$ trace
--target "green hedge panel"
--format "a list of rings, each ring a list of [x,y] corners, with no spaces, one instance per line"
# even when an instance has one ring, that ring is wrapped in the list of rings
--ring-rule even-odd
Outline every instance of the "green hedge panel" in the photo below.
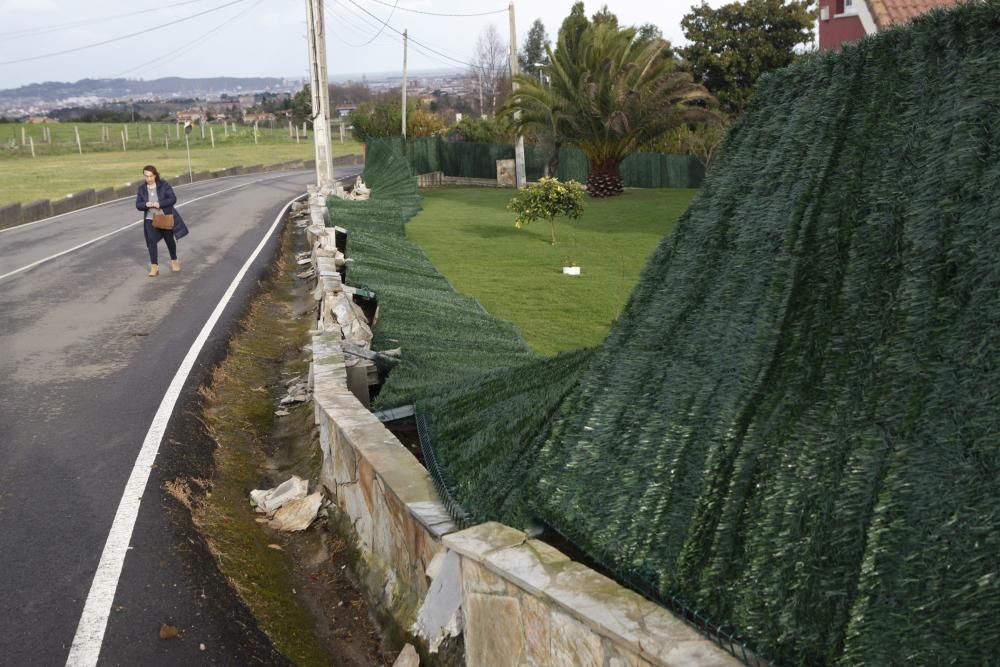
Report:
[[[373,230],[359,234],[364,270],[386,290],[385,317],[398,308],[411,309],[390,327],[392,339],[417,348],[416,361],[386,386],[394,400],[415,398],[436,463],[436,479],[463,517],[549,525],[618,576],[704,612],[715,626],[733,631],[780,665],[989,664],[1000,641],[1000,221],[1000,0],[989,0],[935,13],[835,53],[818,54],[761,80],[753,105],[732,130],[698,198],[654,254],[606,342],[596,350],[540,360],[523,351],[515,332],[455,294],[400,231],[412,203],[385,204],[386,223],[357,216]],[[639,155],[631,177],[649,183],[683,177],[683,167],[659,157]],[[560,177],[584,165],[568,150],[560,159]],[[532,153],[528,161],[536,170],[544,157]]]
[[[412,173],[421,174],[440,171],[447,176],[492,179],[496,178],[496,160],[514,158],[514,146],[469,142],[448,142],[439,137],[408,139],[393,137],[369,141],[369,148],[374,143],[389,143],[396,152],[407,157]],[[652,153],[636,153],[626,158],[621,168],[626,187],[663,188],[696,188],[701,186],[705,175],[704,164],[697,157]],[[574,147],[563,147],[559,153],[559,163],[556,174],[559,179],[586,182],[589,174],[589,164],[583,153]],[[526,174],[529,181],[536,181],[543,176],[552,150],[537,146],[525,145]]]

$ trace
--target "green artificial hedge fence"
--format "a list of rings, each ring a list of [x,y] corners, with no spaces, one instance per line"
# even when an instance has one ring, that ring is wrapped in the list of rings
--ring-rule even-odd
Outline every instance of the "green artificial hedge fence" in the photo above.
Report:
[[[406,159],[387,142],[374,142],[369,145],[363,179],[372,190],[371,200],[363,201],[344,201],[332,196],[328,201],[330,224],[347,228],[349,235],[349,256],[348,283],[375,291],[379,301],[379,320],[375,329],[374,350],[402,347],[403,362],[395,369],[374,402],[376,409],[413,403],[420,396],[435,393],[435,387],[451,385],[467,377],[536,358],[512,325],[489,314],[478,301],[455,292],[418,247],[405,237],[404,224],[420,210],[420,198]]]
[[[613,572],[663,599],[680,599],[781,665],[981,665],[995,661],[1000,643],[1000,235],[1000,0],[988,0],[932,14],[835,53],[818,54],[761,80],[751,108],[734,127],[699,197],[653,255],[623,314],[600,349],[541,360],[526,353],[480,361],[474,344],[448,357],[452,385],[416,383],[411,376],[390,377],[386,392],[416,399],[439,482],[460,519],[547,524]],[[465,336],[448,315],[452,301],[430,302],[421,297],[383,308],[416,308],[391,336],[420,345],[429,329]],[[415,272],[441,297],[451,292],[418,251],[392,249],[377,271],[385,290],[408,289]],[[511,351],[521,349],[512,330],[481,315],[482,336],[495,325]]]
[[[452,142],[437,136],[408,139],[397,137],[369,140],[369,150],[373,143],[388,143],[398,154],[406,156],[413,174],[423,174],[439,171],[448,176],[489,179],[496,179],[496,160],[514,159],[514,146],[509,144],[494,144],[458,141]],[[633,153],[622,163],[621,170],[626,187],[659,188],[697,188],[701,186],[705,175],[704,164],[694,156],[653,153]],[[559,163],[556,174],[559,179],[586,182],[589,175],[589,163],[581,151],[573,147],[564,147],[559,150]],[[529,181],[536,181],[543,176],[550,157],[550,151],[537,146],[525,145],[526,176]]]

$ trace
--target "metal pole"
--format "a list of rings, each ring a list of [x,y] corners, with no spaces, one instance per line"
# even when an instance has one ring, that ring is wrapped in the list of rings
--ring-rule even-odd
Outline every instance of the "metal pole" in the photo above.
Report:
[[[407,133],[407,57],[408,31],[404,29],[403,38],[403,58],[402,81],[402,123],[401,134],[405,140]]]
[[[185,132],[185,141],[187,153],[187,157],[189,168],[189,183],[193,183],[193,172],[190,153],[189,138],[189,133]]]
[[[516,41],[516,31],[514,5],[512,1],[509,5],[510,35],[510,67],[512,78],[512,89],[515,93],[518,88],[514,78],[519,72],[518,59]],[[519,133],[516,138],[515,143],[515,167],[516,187],[519,189],[525,187],[526,181],[523,135]]]

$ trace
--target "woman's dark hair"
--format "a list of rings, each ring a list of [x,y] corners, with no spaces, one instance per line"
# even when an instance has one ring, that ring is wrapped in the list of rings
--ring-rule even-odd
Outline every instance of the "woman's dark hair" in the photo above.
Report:
[[[157,169],[152,165],[145,165],[142,170],[144,172],[148,171],[154,174],[156,183],[160,181],[160,175]]]

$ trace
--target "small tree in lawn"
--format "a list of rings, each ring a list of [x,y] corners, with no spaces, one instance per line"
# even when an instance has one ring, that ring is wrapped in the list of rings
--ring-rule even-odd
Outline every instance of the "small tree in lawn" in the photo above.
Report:
[[[550,244],[556,244],[555,224],[554,220],[559,214],[573,220],[579,218],[583,212],[583,186],[575,181],[560,182],[557,178],[543,178],[537,183],[519,191],[515,197],[508,203],[508,209],[516,213],[515,226],[520,229],[524,225],[536,220],[543,219],[548,220],[550,231]]]

